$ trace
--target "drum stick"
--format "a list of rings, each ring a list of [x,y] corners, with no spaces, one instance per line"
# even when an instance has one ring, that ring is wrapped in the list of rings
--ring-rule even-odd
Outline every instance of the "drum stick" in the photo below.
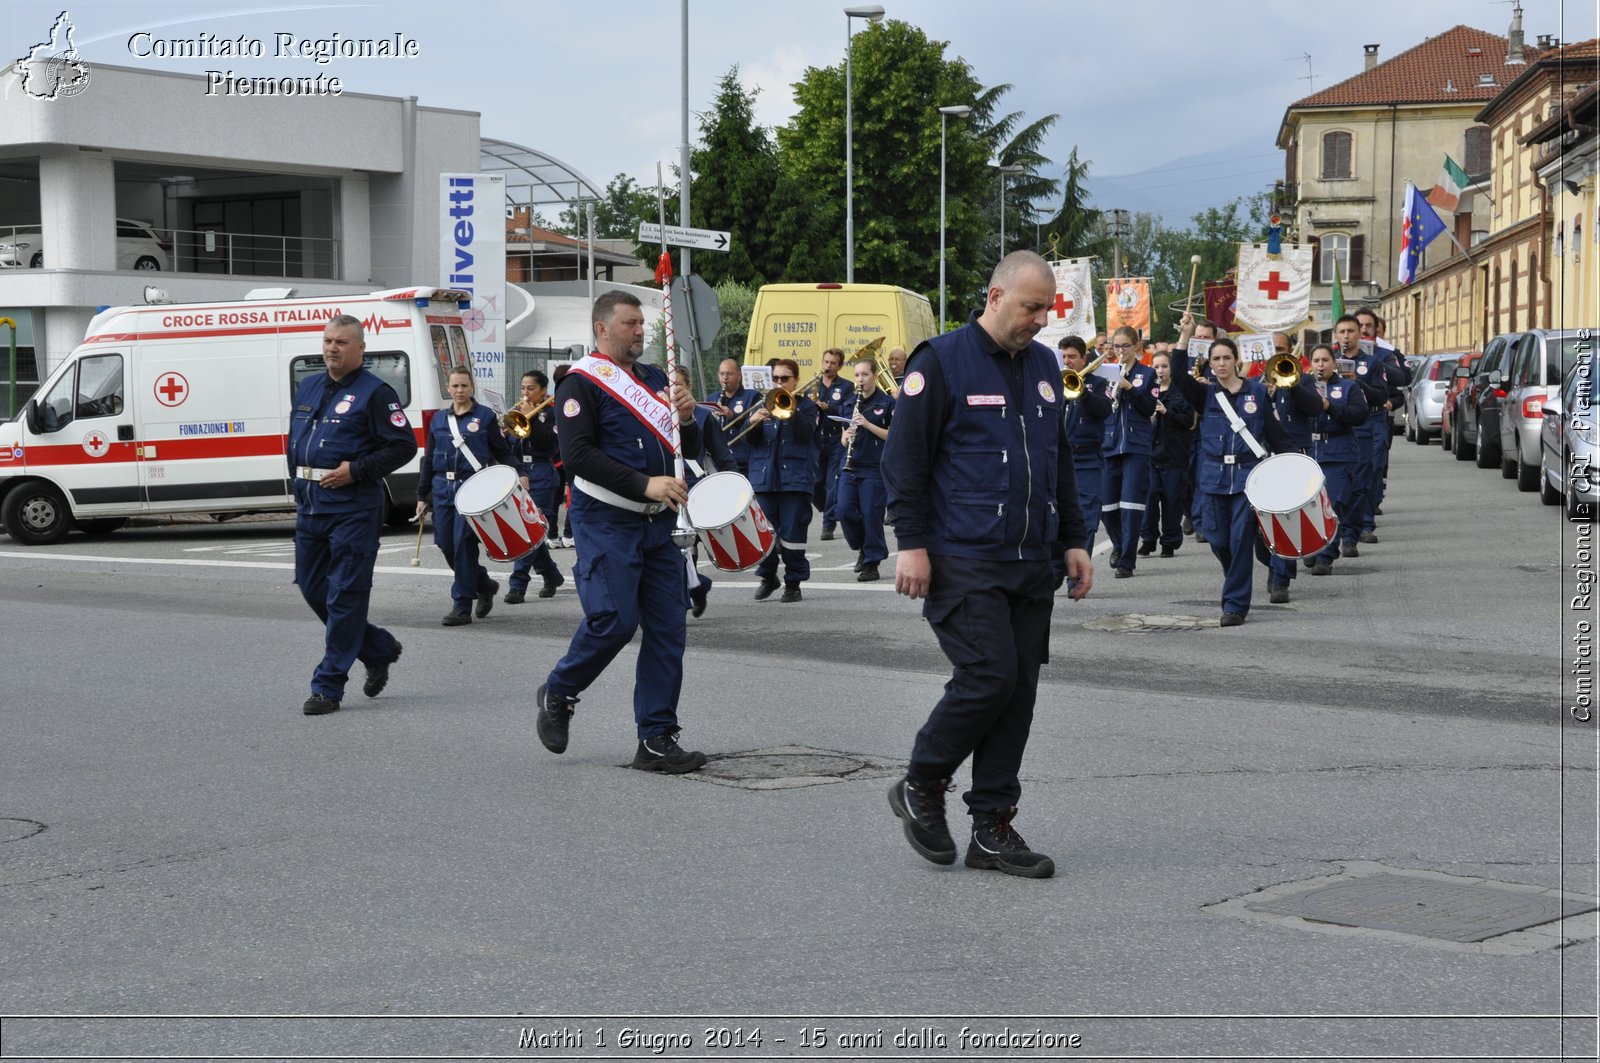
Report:
[[[412,567],[420,567],[420,556],[425,518],[425,514],[419,514],[417,518],[418,530],[418,536],[413,558],[410,562]]]

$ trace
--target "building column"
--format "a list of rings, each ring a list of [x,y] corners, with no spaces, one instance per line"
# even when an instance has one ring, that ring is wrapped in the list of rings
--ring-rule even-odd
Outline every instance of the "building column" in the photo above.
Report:
[[[339,260],[336,275],[338,279],[360,283],[372,281],[372,229],[370,183],[366,174],[348,174],[340,178],[332,234],[337,238]]]
[[[108,271],[116,269],[116,212],[113,158],[101,152],[69,148],[50,148],[41,153],[39,168],[41,231],[45,252],[45,267]]]

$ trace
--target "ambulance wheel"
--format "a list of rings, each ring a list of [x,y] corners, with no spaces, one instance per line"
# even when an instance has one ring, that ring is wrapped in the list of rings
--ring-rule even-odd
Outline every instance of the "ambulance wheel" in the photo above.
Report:
[[[98,536],[111,534],[127,524],[129,518],[105,518],[85,519],[77,521],[77,528],[86,535]]]
[[[45,545],[60,540],[74,524],[64,497],[53,485],[40,481],[33,481],[17,487],[9,493],[0,509],[0,518],[12,540],[27,545]]]

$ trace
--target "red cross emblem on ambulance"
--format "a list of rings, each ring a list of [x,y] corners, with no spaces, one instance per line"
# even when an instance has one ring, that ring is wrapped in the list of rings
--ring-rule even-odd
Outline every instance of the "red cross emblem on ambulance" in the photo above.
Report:
[[[160,375],[157,379],[154,390],[156,400],[165,407],[174,407],[181,405],[188,397],[189,387],[185,378],[180,373],[168,372]]]

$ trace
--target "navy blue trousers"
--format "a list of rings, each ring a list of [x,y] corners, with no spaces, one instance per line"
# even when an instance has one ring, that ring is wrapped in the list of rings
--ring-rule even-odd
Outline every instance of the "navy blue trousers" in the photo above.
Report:
[[[299,514],[295,534],[295,581],[307,603],[325,624],[325,654],[313,673],[311,692],[341,701],[350,668],[357,659],[370,666],[393,660],[398,643],[390,632],[367,622],[373,573],[384,515],[381,506],[369,510],[321,515]]]
[[[1177,549],[1183,543],[1182,518],[1187,506],[1187,467],[1164,467],[1151,469],[1150,487],[1140,536],[1145,543],[1155,543],[1158,539],[1162,548]]]
[[[556,517],[561,488],[559,478],[547,483],[530,481],[529,492],[549,526],[546,541],[535,550],[516,561],[508,583],[511,590],[527,591],[530,581],[530,572],[536,571],[542,578],[547,579],[559,575],[559,569],[553,559],[548,544],[548,537],[557,535]]]
[[[841,472],[838,491],[837,514],[846,542],[851,549],[861,551],[865,562],[874,564],[885,560],[888,555],[884,525],[887,497],[885,485],[879,468],[873,467]]]
[[[476,598],[481,594],[493,592],[495,586],[486,569],[480,562],[480,542],[469,521],[462,517],[453,504],[436,504],[433,511],[434,538],[436,544],[453,569],[454,577],[451,588],[452,603],[455,610],[470,610]]]
[[[837,435],[819,433],[818,439],[820,456],[819,467],[819,477],[812,496],[812,501],[816,508],[822,512],[824,527],[831,528],[837,524],[837,495],[845,448]]]
[[[1136,454],[1105,457],[1102,481],[1101,520],[1106,528],[1117,567],[1136,568],[1137,547],[1150,487],[1149,483],[1151,467],[1149,455]]]
[[[757,499],[769,521],[778,531],[778,545],[758,565],[756,570],[759,577],[765,580],[776,577],[780,558],[784,569],[783,583],[794,586],[809,578],[809,563],[805,553],[805,548],[812,510],[811,499],[806,493],[798,491],[759,492]]]
[[[1222,565],[1224,578],[1221,600],[1222,612],[1246,615],[1249,611],[1253,589],[1254,564],[1259,560],[1269,564],[1270,557],[1260,537],[1252,508],[1241,491],[1235,494],[1202,493],[1207,543]]]

